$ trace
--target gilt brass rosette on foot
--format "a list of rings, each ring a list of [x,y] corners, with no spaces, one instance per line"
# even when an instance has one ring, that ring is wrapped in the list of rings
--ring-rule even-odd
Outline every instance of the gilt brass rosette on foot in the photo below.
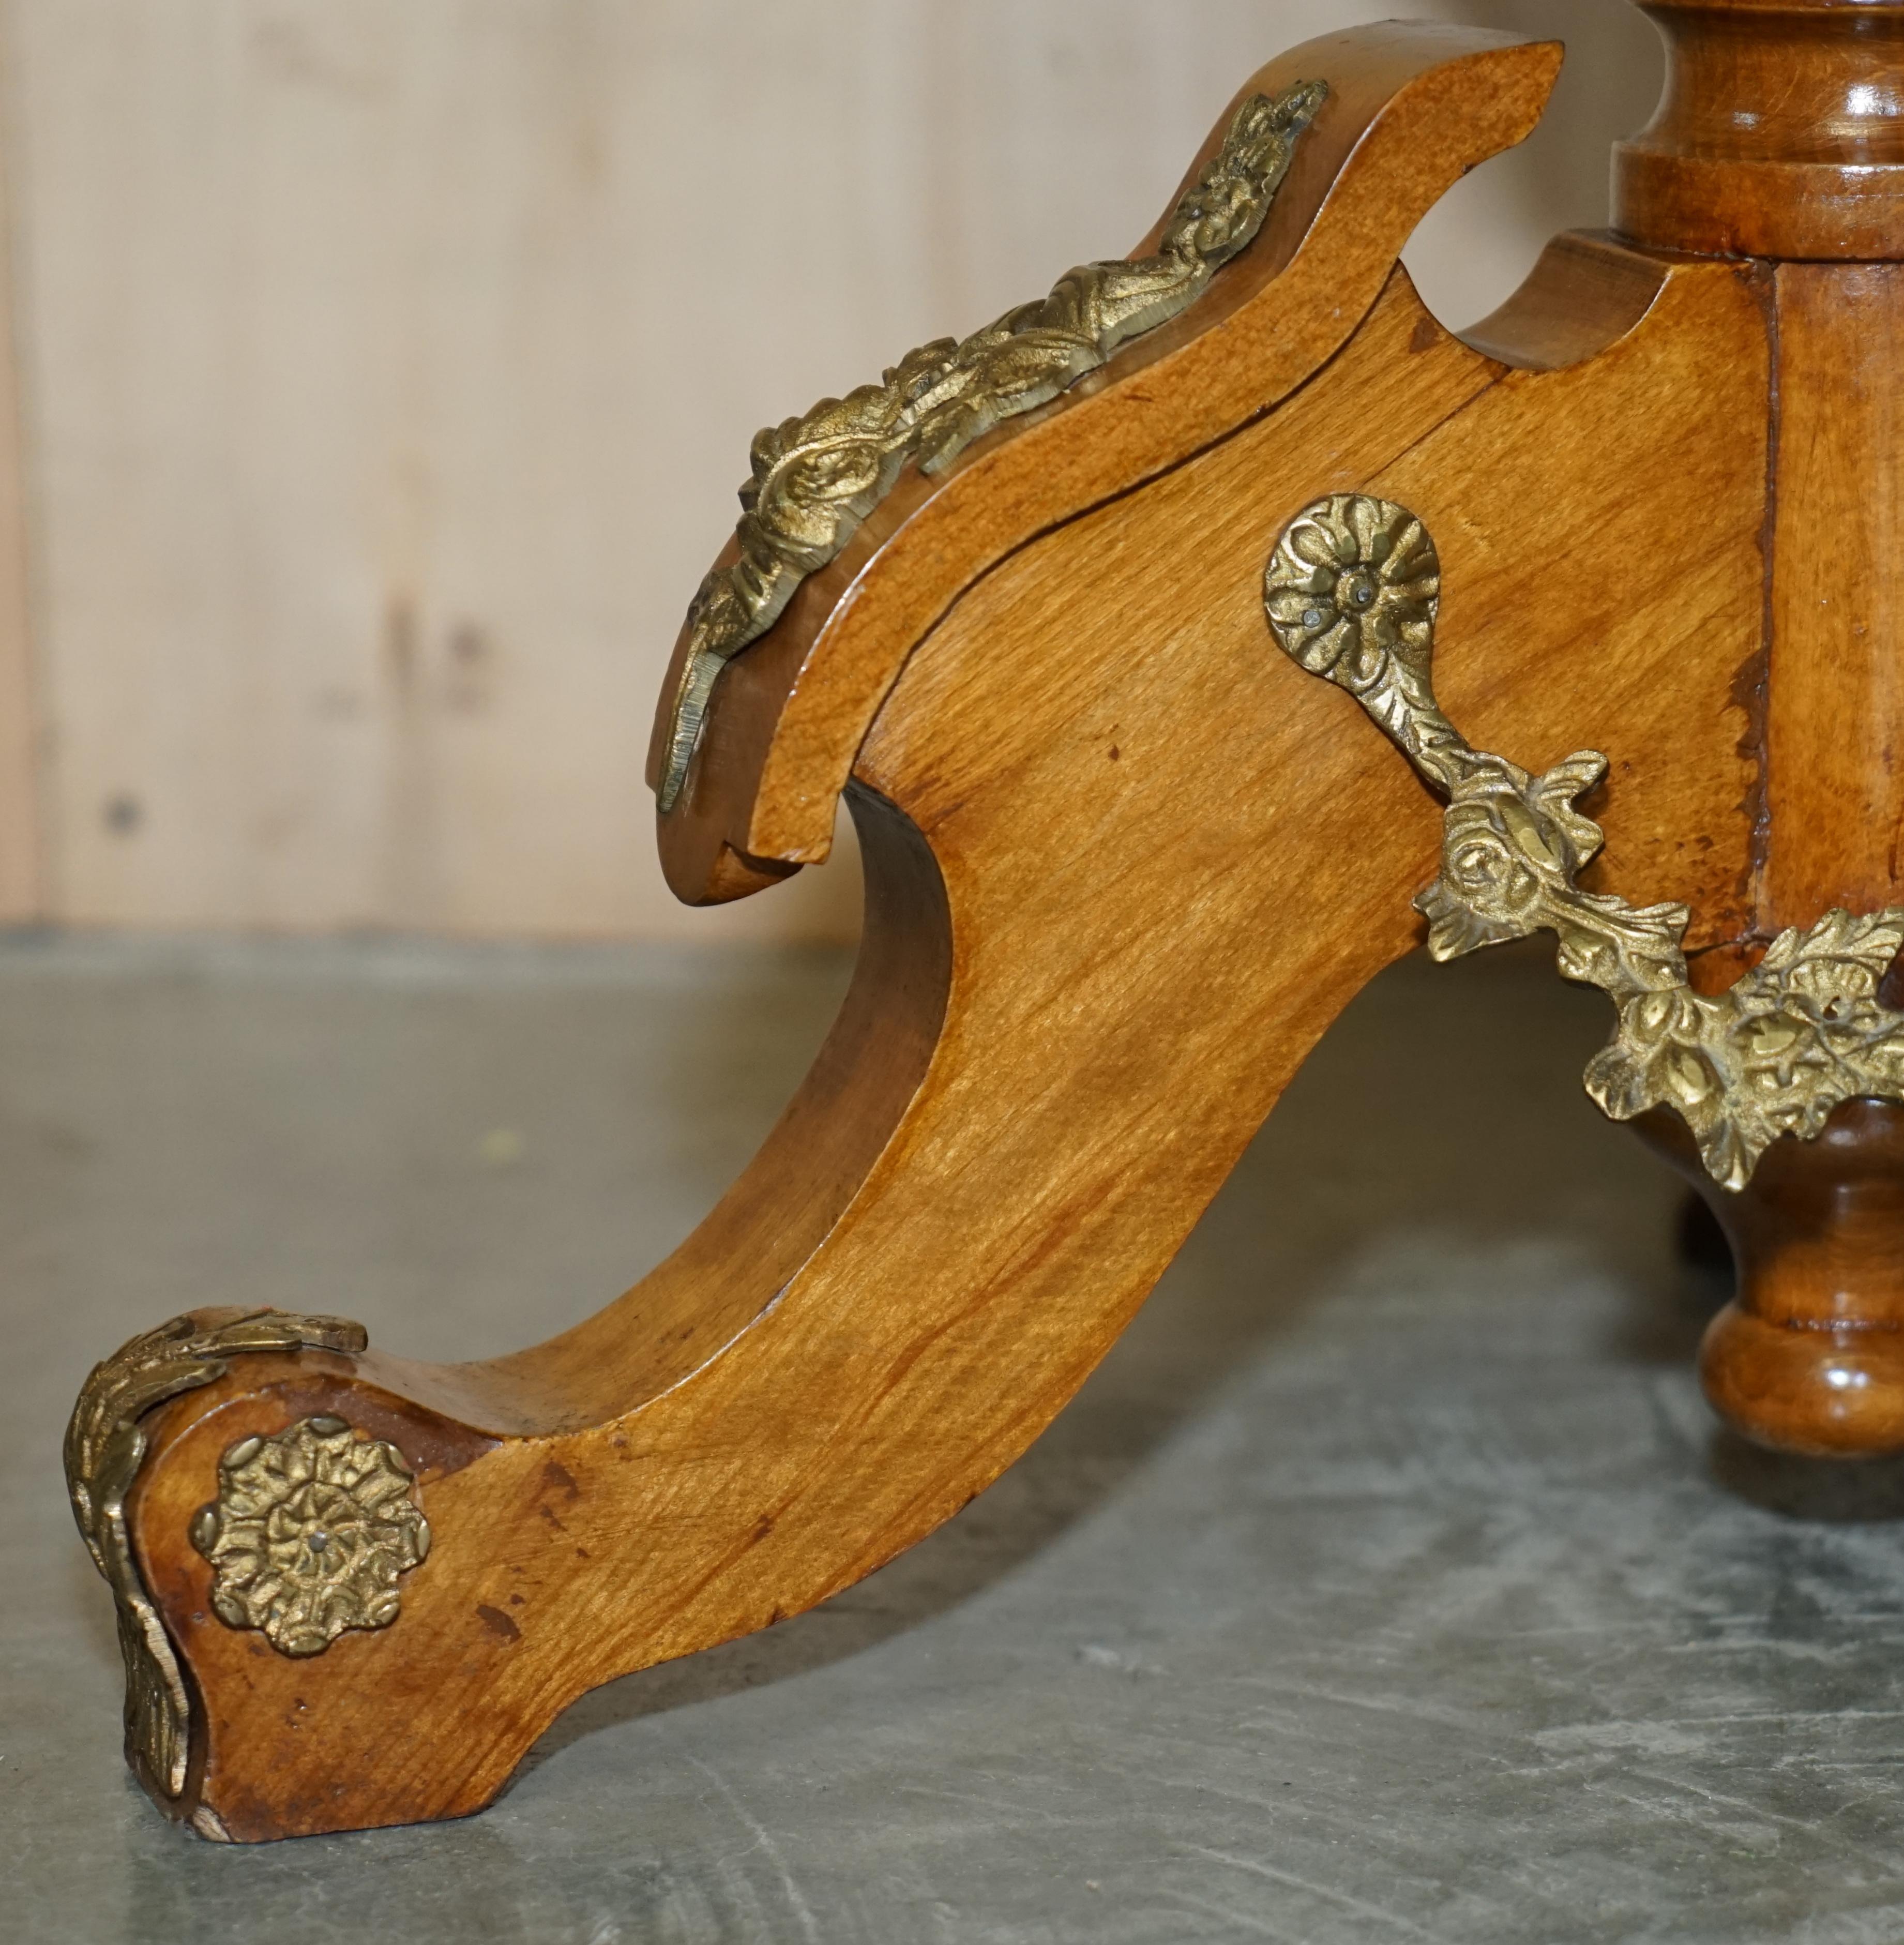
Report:
[[[277,1651],[293,1657],[319,1654],[347,1629],[372,1630],[390,1626],[399,1613],[399,1577],[419,1566],[430,1550],[430,1527],[411,1497],[413,1478],[395,1446],[359,1435],[341,1418],[319,1415],[270,1438],[249,1436],[229,1447],[220,1462],[218,1497],[195,1517],[189,1537],[214,1570],[212,1609],[228,1626],[260,1629]]]

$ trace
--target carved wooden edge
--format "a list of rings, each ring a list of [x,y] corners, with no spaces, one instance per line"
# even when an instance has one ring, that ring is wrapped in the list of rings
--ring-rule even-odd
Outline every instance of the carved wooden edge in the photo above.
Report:
[[[910,468],[834,563],[807,579],[775,626],[731,663],[715,689],[701,752],[681,802],[657,824],[664,870],[678,897],[698,905],[746,895],[829,854],[836,808],[856,750],[913,646],[976,575],[1029,538],[1165,470],[1299,387],[1347,341],[1378,295],[1402,245],[1426,211],[1469,168],[1526,138],[1551,94],[1563,50],[1483,30],[1388,23],[1320,37],[1266,65],[1240,91],[1185,179],[1194,180],[1243,101],[1317,79],[1330,91],[1301,142],[1263,231],[1183,318],[1135,342],[1082,383],[1039,411],[997,429],[932,479]],[[664,688],[650,761],[650,783],[658,782],[689,631],[684,628]]]
[[[1658,300],[1670,275],[1670,260],[1641,251],[1606,230],[1564,233],[1550,241],[1525,282],[1493,313],[1460,333],[1462,343],[1509,368],[1548,372],[1587,361],[1640,325]]]
[[[729,662],[768,630],[806,578],[834,561],[909,465],[926,476],[941,473],[987,431],[1049,402],[1107,364],[1115,352],[1183,316],[1208,289],[1215,275],[1253,242],[1273,206],[1298,148],[1329,94],[1326,82],[1308,79],[1273,96],[1252,93],[1236,109],[1214,157],[1182,195],[1151,250],[1070,269],[1039,299],[1018,304],[963,339],[939,338],[913,349],[880,378],[760,431],[753,441],[732,563],[710,570],[689,608],[686,649],[658,748],[658,807],[664,816],[674,807],[698,751],[713,686]]]

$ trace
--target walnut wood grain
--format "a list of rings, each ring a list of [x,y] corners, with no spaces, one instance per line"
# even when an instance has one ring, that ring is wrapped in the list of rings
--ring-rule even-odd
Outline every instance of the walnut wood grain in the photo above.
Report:
[[[482,1807],[559,1709],[602,1681],[769,1624],[852,1583],[966,1503],[1035,1438],[1126,1324],[1315,1040],[1362,982],[1419,940],[1410,900],[1436,868],[1440,807],[1345,695],[1303,674],[1272,644],[1262,609],[1262,568],[1286,522],[1319,495],[1363,491],[1408,505],[1434,532],[1442,566],[1437,689],[1475,741],[1542,768],[1587,744],[1610,752],[1602,880],[1634,902],[1685,901],[1696,963],[1718,977],[1819,899],[1877,891],[1888,860],[1890,678],[1860,563],[1892,559],[1889,509],[1856,477],[1887,478],[1889,269],[1745,263],[1586,235],[1560,239],[1514,302],[1459,340],[1424,310],[1394,253],[1456,165],[1524,131],[1552,76],[1553,51],[1447,31],[1379,29],[1311,43],[1250,85],[1320,73],[1339,106],[1272,230],[1162,341],[982,444],[938,485],[908,485],[724,677],[691,799],[662,831],[687,896],[732,895],[817,855],[843,787],[867,853],[867,938],[852,994],[815,1069],[756,1161],[681,1250],[599,1315],[550,1342],[488,1364],[438,1367],[316,1351],[233,1357],[227,1375],[159,1407],[127,1512],[137,1558],[196,1698],[187,1787],[170,1811],[242,1841],[458,1815]],[[1752,1433],[1812,1450],[1865,1450],[1893,1435],[1881,1412],[1825,1423],[1846,1330],[1882,1403],[1900,1181],[1897,1112],[1853,1104],[1816,1148],[1767,1156],[1764,1197],[1727,1211],[1760,1265],[1706,1366],[1715,1398]],[[186,1537],[233,1441],[328,1413],[396,1445],[416,1471],[436,1549],[405,1583],[400,1619],[296,1662],[211,1616],[208,1569]]]
[[[1782,264],[1776,272],[1779,385],[1776,454],[1776,513],[1770,593],[1772,643],[1766,727],[1770,823],[1761,931],[1810,925],[1833,905],[1866,913],[1904,901],[1904,507],[1896,472],[1904,445],[1904,264]]]
[[[787,1124],[683,1252],[606,1313],[549,1345],[491,1365],[436,1370],[318,1353],[236,1360],[230,1376],[161,1410],[131,1509],[142,1567],[202,1700],[186,1811],[242,1840],[461,1814],[485,1802],[556,1712],[596,1682],[756,1628],[825,1598],[917,1539],[996,1477],[1065,1401],[1130,1317],[1313,1042],[1361,982],[1415,941],[1409,897],[1433,870],[1439,814],[1400,761],[1371,750],[1357,710],[1274,651],[1260,609],[1261,569],[1283,523],[1316,492],[1358,485],[1409,500],[1433,524],[1443,551],[1443,693],[1490,738],[1541,755],[1591,738],[1621,754],[1604,814],[1622,886],[1695,902],[1706,926],[1730,926],[1748,854],[1732,678],[1759,622],[1764,453],[1738,431],[1723,378],[1765,383],[1766,316],[1749,278],[1727,265],[1670,265],[1652,307],[1597,358],[1551,372],[1508,369],[1447,336],[1399,273],[1339,358],[1279,410],[980,574],[908,662],[858,757],[853,798],[871,857],[866,982]],[[183,1536],[229,1443],[331,1411],[415,1458],[436,1549],[406,1583],[400,1622],[297,1663],[209,1617],[207,1570]]]

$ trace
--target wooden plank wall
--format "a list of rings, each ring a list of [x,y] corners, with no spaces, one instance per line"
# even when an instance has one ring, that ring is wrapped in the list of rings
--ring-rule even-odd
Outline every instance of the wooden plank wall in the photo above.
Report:
[[[797,938],[850,933],[858,897],[850,862],[718,914],[682,911],[661,886],[640,771],[652,698],[686,600],[727,528],[753,429],[867,377],[921,338],[972,327],[1085,257],[1119,254],[1148,225],[1228,93],[1268,53],[1317,31],[1397,11],[1391,0],[7,0],[2,35],[14,362],[0,354],[0,915],[97,926],[319,929],[382,926],[473,935]],[[1568,36],[1576,52],[1553,125],[1520,156],[1473,177],[1427,227],[1413,257],[1431,304],[1457,325],[1492,307],[1554,228],[1604,220],[1606,144],[1650,110],[1659,68],[1650,29],[1610,0],[1415,0],[1406,11]]]

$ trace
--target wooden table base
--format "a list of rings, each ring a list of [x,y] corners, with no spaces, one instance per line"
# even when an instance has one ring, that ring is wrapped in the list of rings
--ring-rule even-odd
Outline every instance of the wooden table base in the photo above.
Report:
[[[1299,510],[1339,494],[1412,508],[1438,547],[1438,696],[1479,745],[1545,767],[1585,745],[1609,753],[1601,872],[1631,902],[1684,905],[1693,983],[1709,994],[1755,962],[1774,930],[1893,901],[1904,813],[1888,756],[1904,706],[1883,591],[1896,584],[1896,276],[1889,122],[1859,111],[1904,4],[1832,6],[1675,0],[1678,91],[1622,166],[1628,237],[1563,237],[1501,313],[1458,339],[1423,309],[1397,257],[1423,213],[1463,172],[1532,128],[1561,51],[1461,28],[1383,26],[1325,35],[1246,83],[1135,265],[1094,266],[979,338],[918,353],[883,383],[763,436],[747,519],[686,627],[655,741],[665,868],[691,902],[744,895],[824,858],[843,795],[867,852],[867,935],[852,995],[811,1074],[755,1163],[679,1251],[599,1315],[548,1343],[491,1363],[426,1367],[384,1357],[339,1321],[208,1312],[129,1347],[89,1381],[68,1450],[80,1523],[120,1602],[132,1760],[162,1808],[208,1836],[245,1841],[461,1815],[483,1806],[555,1715],[594,1685],[770,1624],[851,1585],[982,1491],[1058,1411],[1132,1315],[1308,1050],[1359,987],[1422,936],[1410,901],[1435,873],[1442,809],[1345,697],[1278,651],[1263,609],[1265,566]],[[1896,1195],[1895,1110],[1856,1110],[1801,1160],[1777,1153],[1766,1191],[1844,1229],[1850,1290]],[[1814,1376],[1781,1376],[1775,1410],[1728,1376],[1730,1338],[1708,1361],[1721,1402],[1764,1435],[1819,1444]],[[1750,140],[1713,133],[1728,95],[1777,84],[1781,109]],[[1745,1315],[1766,1317],[1776,1275],[1748,1271]],[[1329,599],[1355,603],[1361,567],[1336,563]],[[1802,202],[1834,170],[1830,211]],[[1852,1289],[1834,1330],[1871,1307]]]

